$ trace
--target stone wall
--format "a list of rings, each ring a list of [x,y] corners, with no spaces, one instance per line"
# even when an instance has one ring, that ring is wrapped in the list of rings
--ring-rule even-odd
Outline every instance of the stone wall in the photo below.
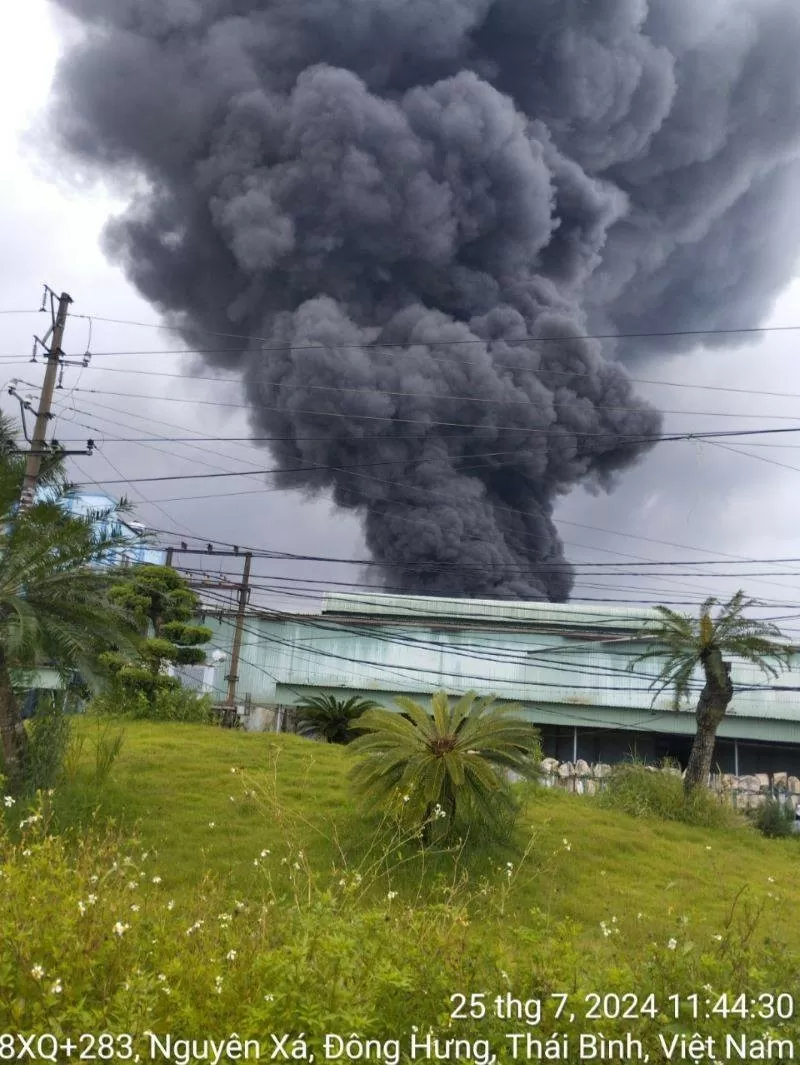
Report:
[[[800,778],[780,772],[771,774],[760,774],[738,777],[732,774],[712,774],[710,781],[711,788],[728,798],[737,809],[752,809],[763,805],[770,796],[790,804],[794,810],[800,805]],[[545,758],[542,762],[542,783],[548,787],[556,787],[579,794],[595,795],[602,789],[612,770],[611,765],[600,763],[592,765],[583,760],[559,763],[555,758]],[[681,776],[681,771],[676,768],[660,768],[646,767],[652,772],[663,772]]]

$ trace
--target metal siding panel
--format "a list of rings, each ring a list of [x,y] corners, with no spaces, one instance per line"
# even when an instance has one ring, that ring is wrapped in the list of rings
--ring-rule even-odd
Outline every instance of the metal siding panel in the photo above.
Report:
[[[694,731],[694,703],[688,700],[676,714],[669,691],[654,700],[650,682],[658,674],[658,659],[639,664],[636,675],[625,668],[635,653],[634,645],[585,643],[555,633],[452,631],[389,623],[369,632],[349,629],[345,621],[314,615],[285,619],[250,618],[242,645],[239,691],[242,698],[249,693],[255,702],[296,701],[309,689],[361,691],[389,697],[395,693],[428,694],[443,688],[455,692],[473,689],[505,700],[545,707],[563,723],[587,724],[607,722],[609,727],[621,727],[623,721],[641,721],[643,727],[669,731]],[[724,731],[733,728],[736,735],[763,738],[782,737],[800,721],[799,693],[784,691],[744,692],[735,696]],[[233,621],[210,622],[214,635],[209,646],[231,652]],[[764,682],[759,672],[747,663],[734,663],[733,677],[739,687]],[[228,662],[224,660],[215,677],[216,697],[225,698]],[[784,687],[800,686],[800,669],[796,668],[776,682]],[[500,661],[499,654],[512,654],[517,661]],[[703,683],[699,670],[695,682]]]

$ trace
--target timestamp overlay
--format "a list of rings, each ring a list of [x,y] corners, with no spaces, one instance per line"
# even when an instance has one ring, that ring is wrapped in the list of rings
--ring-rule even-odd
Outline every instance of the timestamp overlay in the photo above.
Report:
[[[197,1062],[265,1061],[274,1062],[376,1062],[399,1065],[409,1062],[463,1062],[485,1065],[513,1061],[714,1062],[792,1061],[800,1055],[800,1033],[794,995],[773,991],[756,994],[716,993],[708,984],[696,992],[661,995],[612,992],[550,993],[537,997],[517,996],[510,991],[452,993],[439,1029],[411,1026],[407,1031],[374,1035],[374,1023],[366,1031],[266,1032],[255,1035],[153,1032],[137,1034],[118,1032],[67,1034],[60,1032],[20,1033],[0,1032],[0,1061],[99,1062],[175,1062],[181,1065]]]

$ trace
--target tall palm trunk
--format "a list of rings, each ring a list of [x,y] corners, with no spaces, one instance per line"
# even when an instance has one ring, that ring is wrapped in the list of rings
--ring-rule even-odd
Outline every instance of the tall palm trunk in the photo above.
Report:
[[[9,790],[13,791],[18,789],[22,781],[28,750],[28,741],[18,704],[3,651],[0,648],[0,744],[3,756],[3,771],[8,783]]]
[[[717,731],[733,695],[733,686],[730,676],[731,664],[722,660],[720,650],[714,649],[701,659],[705,675],[705,683],[699,699],[696,711],[697,727],[684,780],[684,791],[687,796],[697,787],[707,785],[711,769]]]

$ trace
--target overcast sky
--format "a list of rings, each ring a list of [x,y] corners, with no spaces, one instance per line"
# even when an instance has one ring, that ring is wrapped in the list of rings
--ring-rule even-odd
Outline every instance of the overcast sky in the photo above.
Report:
[[[89,369],[69,368],[57,397],[57,437],[77,441],[93,436],[100,447],[93,457],[79,459],[72,472],[77,482],[97,481],[112,495],[125,494],[137,504],[137,517],[151,527],[176,530],[175,542],[189,535],[297,553],[362,558],[367,554],[356,516],[335,512],[327,500],[303,500],[298,494],[272,491],[264,476],[170,481],[129,486],[109,480],[267,468],[271,456],[250,444],[124,443],[110,437],[247,436],[248,428],[238,385],[192,379],[188,360],[174,353],[142,355],[177,347],[175,340],[158,329],[158,317],[100,252],[100,232],[116,205],[102,189],[81,187],[69,172],[52,165],[35,130],[59,51],[59,37],[43,0],[28,0],[8,14],[10,25],[0,40],[0,248],[0,311],[32,311],[39,307],[43,281],[75,299],[64,348],[71,354],[94,353]],[[594,496],[580,490],[564,500],[556,513],[571,561],[639,563],[643,560],[800,557],[797,541],[800,434],[725,441],[725,447],[697,442],[662,443],[609,495]],[[652,361],[634,368],[635,377],[674,385],[639,384],[639,393],[667,412],[665,431],[791,426],[800,398],[799,333],[776,331],[735,350],[718,349]],[[579,578],[574,598],[605,596],[652,601],[689,601],[709,592],[727,596],[738,587],[773,604],[774,616],[800,614],[800,566],[781,565],[773,577],[738,576]],[[4,313],[0,315],[0,386],[15,378],[40,385],[44,365],[29,363],[33,333],[47,330],[46,315]],[[261,564],[260,574],[343,581],[364,579],[364,570],[351,566]],[[753,325],[800,326],[800,279],[781,295],[768,322]],[[304,601],[262,592],[260,599],[285,609]],[[4,393],[3,408],[17,415],[17,404]],[[800,621],[788,620],[785,628],[800,630]],[[143,324],[112,324],[103,317]],[[738,566],[747,575],[759,567]]]

